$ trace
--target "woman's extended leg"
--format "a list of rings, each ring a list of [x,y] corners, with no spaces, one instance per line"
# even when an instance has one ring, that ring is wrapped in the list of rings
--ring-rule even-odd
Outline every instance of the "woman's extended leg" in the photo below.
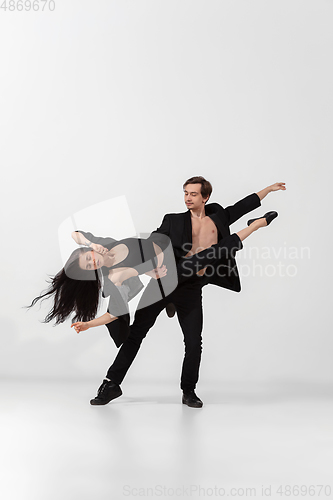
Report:
[[[221,239],[220,242],[206,249],[191,256],[182,258],[177,264],[177,268],[179,277],[179,281],[182,281],[210,264],[214,264],[222,258],[234,258],[237,251],[243,248],[242,241],[259,228],[267,225],[267,222],[265,218],[260,218],[242,230],[227,237]]]
[[[247,227],[243,229],[236,233],[239,237],[241,241],[242,241],[248,237],[253,232],[261,227],[267,226],[267,222],[265,218],[263,217],[264,218],[260,218],[253,222]]]

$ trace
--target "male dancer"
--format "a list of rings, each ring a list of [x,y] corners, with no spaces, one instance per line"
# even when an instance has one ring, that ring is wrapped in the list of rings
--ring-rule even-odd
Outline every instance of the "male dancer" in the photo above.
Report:
[[[89,402],[93,405],[104,405],[123,394],[120,386],[140,347],[142,341],[155,322],[159,313],[171,303],[175,306],[179,322],[184,335],[185,353],[182,369],[180,386],[183,392],[182,403],[199,409],[203,404],[194,391],[198,380],[202,348],[202,327],[203,323],[202,300],[202,288],[205,284],[210,283],[239,292],[241,288],[235,259],[231,254],[228,259],[220,258],[218,266],[212,265],[202,269],[180,284],[171,294],[155,303],[151,300],[159,291],[158,281],[151,280],[141,298],[129,336],[122,345],[101,386],[96,397]],[[263,198],[271,191],[286,190],[284,183],[276,183],[256,193],[249,195],[235,204],[224,208],[216,203],[206,205],[212,191],[212,185],[200,175],[189,179],[183,184],[185,203],[188,209],[185,213],[165,215],[162,224],[156,231],[167,235],[171,240],[176,260],[199,252],[210,247],[230,234],[229,226],[245,214],[259,207]],[[271,220],[264,216],[237,233],[241,241],[255,230],[269,224]]]

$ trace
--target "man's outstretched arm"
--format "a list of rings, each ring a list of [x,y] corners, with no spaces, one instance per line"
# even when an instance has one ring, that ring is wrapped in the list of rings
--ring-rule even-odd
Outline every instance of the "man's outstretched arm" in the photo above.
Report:
[[[233,205],[231,205],[225,208],[225,212],[228,220],[228,224],[230,225],[237,221],[241,217],[257,208],[261,205],[261,201],[269,192],[274,191],[281,189],[285,190],[286,189],[284,185],[286,183],[276,183],[256,193],[251,194],[247,196]]]
[[[280,190],[286,190],[285,183],[279,182],[281,183],[276,183],[270,186],[269,186],[262,190],[256,193],[259,197],[260,198],[260,202],[269,192]]]

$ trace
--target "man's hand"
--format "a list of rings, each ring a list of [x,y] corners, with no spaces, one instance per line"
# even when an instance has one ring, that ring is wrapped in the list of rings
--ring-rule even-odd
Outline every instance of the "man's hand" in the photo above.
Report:
[[[90,246],[93,250],[103,255],[105,255],[108,251],[108,249],[99,244],[92,243]]]
[[[259,197],[260,201],[261,200],[270,192],[273,191],[282,190],[286,190],[285,183],[279,182],[265,188],[257,193],[256,193]]]
[[[286,190],[285,183],[279,182],[281,183],[276,183],[270,186],[272,192],[273,191],[282,190]]]
[[[80,331],[84,331],[90,328],[87,322],[74,322],[76,323],[72,323],[71,328],[74,327],[75,330],[78,334]]]
[[[147,275],[155,279],[158,279],[164,277],[167,273],[167,269],[165,265],[163,265],[145,273]]]

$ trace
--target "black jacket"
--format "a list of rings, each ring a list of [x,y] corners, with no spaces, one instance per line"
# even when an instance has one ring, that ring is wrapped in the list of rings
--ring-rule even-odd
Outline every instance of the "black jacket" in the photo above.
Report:
[[[259,196],[255,193],[247,196],[236,203],[225,208],[217,203],[212,203],[205,206],[206,215],[210,217],[215,224],[218,230],[218,242],[222,238],[230,235],[230,231],[229,226],[235,222],[244,215],[262,205]],[[176,260],[185,256],[192,246],[192,234],[191,213],[189,209],[187,212],[166,214],[163,219],[161,226],[155,231],[161,233],[168,235],[171,240]],[[241,286],[235,259],[231,256],[227,259],[221,259],[218,264],[207,272],[206,283],[210,283],[238,292],[241,290]]]

